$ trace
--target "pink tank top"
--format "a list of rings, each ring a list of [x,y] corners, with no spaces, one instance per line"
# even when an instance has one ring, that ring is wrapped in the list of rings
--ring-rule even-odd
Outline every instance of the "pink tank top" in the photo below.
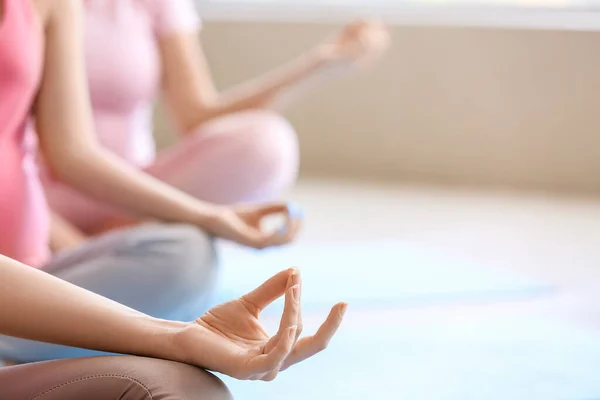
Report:
[[[26,139],[30,112],[40,81],[43,60],[42,31],[35,13],[34,7],[30,0],[0,0],[2,7],[2,15],[0,19],[0,253],[27,264],[38,267],[47,261],[49,255],[48,246],[48,232],[49,220],[48,209],[38,175],[34,158],[34,150]]]
[[[94,116],[95,130],[101,144],[108,148],[125,160],[137,166],[144,167],[153,162],[155,154],[155,145],[152,133],[152,111],[156,95],[160,88],[161,68],[157,39],[169,34],[194,32],[199,29],[200,23],[195,7],[195,0],[85,0],[85,54],[90,93]]]

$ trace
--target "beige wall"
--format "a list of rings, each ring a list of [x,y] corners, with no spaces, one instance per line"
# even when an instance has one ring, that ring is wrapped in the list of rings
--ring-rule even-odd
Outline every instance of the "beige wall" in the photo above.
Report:
[[[393,47],[391,53],[377,69],[352,79],[345,79],[328,85],[294,106],[288,113],[299,134],[302,151],[302,173],[383,179],[441,181],[449,183],[498,185],[550,190],[600,191],[600,34],[589,32],[518,31],[514,30],[398,27],[393,29]],[[218,86],[226,87],[254,76],[294,56],[334,29],[335,25],[226,23],[207,23],[203,36],[206,49]]]

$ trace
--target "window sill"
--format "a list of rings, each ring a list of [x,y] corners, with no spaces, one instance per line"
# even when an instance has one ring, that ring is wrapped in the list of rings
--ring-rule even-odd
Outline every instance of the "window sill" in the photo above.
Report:
[[[390,5],[384,1],[366,0],[371,5],[362,5],[357,1],[348,0],[342,4],[327,5],[310,3],[306,1],[260,0],[253,1],[245,0],[219,0],[209,1],[203,0],[198,5],[201,16],[207,21],[284,22],[340,23],[355,18],[382,18],[391,25],[408,26],[444,26],[475,27],[585,31],[600,31],[600,12],[580,6],[567,7],[549,6],[545,8],[528,6],[460,5],[453,6],[436,4],[424,5]]]

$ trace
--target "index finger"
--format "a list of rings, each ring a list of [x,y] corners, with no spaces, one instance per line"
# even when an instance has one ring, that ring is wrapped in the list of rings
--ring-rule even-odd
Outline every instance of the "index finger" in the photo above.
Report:
[[[280,272],[270,278],[258,287],[240,298],[255,309],[254,312],[256,315],[275,300],[283,295],[288,287],[288,280],[295,270],[294,267]]]
[[[301,227],[302,218],[304,214],[302,208],[295,203],[291,202],[287,204],[285,211],[286,215],[285,225],[271,235],[267,243],[271,246],[277,246],[289,243],[293,241],[297,235]]]
[[[300,221],[296,220],[292,220],[287,223],[285,227],[276,232],[272,233],[270,237],[266,240],[267,246],[281,246],[293,242],[300,230],[301,225]]]
[[[261,216],[265,216],[270,214],[281,213],[286,213],[288,208],[288,203],[282,202],[277,202],[273,203],[269,203],[262,205],[257,206],[257,210],[258,212]]]

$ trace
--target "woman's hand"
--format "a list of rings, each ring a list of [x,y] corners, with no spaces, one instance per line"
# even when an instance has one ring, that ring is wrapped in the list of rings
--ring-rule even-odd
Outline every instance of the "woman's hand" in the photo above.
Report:
[[[340,33],[326,41],[319,48],[319,52],[328,60],[334,62],[347,62],[361,66],[372,64],[386,51],[390,43],[390,37],[388,29],[383,23],[370,21],[358,21],[346,26]]]
[[[267,247],[283,245],[292,242],[296,237],[300,229],[302,213],[300,209],[292,204],[280,203],[237,206],[215,206],[208,214],[201,217],[199,222],[193,222],[199,227],[215,237],[226,239],[240,244],[258,249],[262,249]],[[140,224],[139,220],[132,218],[118,218],[108,221],[99,229],[91,233],[95,236],[114,229],[120,229]],[[261,225],[265,217],[278,215],[279,213],[285,217],[285,226],[275,232],[266,232]]]
[[[188,323],[156,319],[33,268],[24,265],[0,255],[0,304],[10,304],[10,307],[0,307],[0,334],[45,342],[109,352],[156,357],[192,364],[241,379],[272,380],[281,371],[314,355],[325,348],[341,323],[347,306],[344,302],[335,305],[326,320],[314,335],[299,339],[302,328],[300,305],[302,288],[299,272],[294,269],[282,271],[248,294],[238,299],[216,306],[194,322]],[[270,338],[258,321],[260,311],[285,293],[284,311],[277,334]]]
[[[271,204],[220,207],[206,220],[201,223],[200,227],[214,236],[233,241],[240,244],[259,249],[287,244],[295,239],[300,229],[301,221],[296,208],[285,203],[273,203]],[[265,231],[261,224],[266,217],[279,214],[284,215],[286,219],[285,229],[269,232]]]
[[[347,307],[346,303],[339,303],[334,306],[326,320],[314,335],[299,339],[302,329],[301,306],[300,302],[302,286],[299,272],[293,268],[279,273],[248,294],[238,299],[217,306],[210,310],[187,329],[180,334],[177,346],[183,354],[182,359],[187,362],[240,379],[271,381],[278,373],[297,363],[309,358],[326,348],[328,343],[340,325]],[[285,305],[278,332],[271,338],[261,326],[258,318],[260,311],[285,293]]]

